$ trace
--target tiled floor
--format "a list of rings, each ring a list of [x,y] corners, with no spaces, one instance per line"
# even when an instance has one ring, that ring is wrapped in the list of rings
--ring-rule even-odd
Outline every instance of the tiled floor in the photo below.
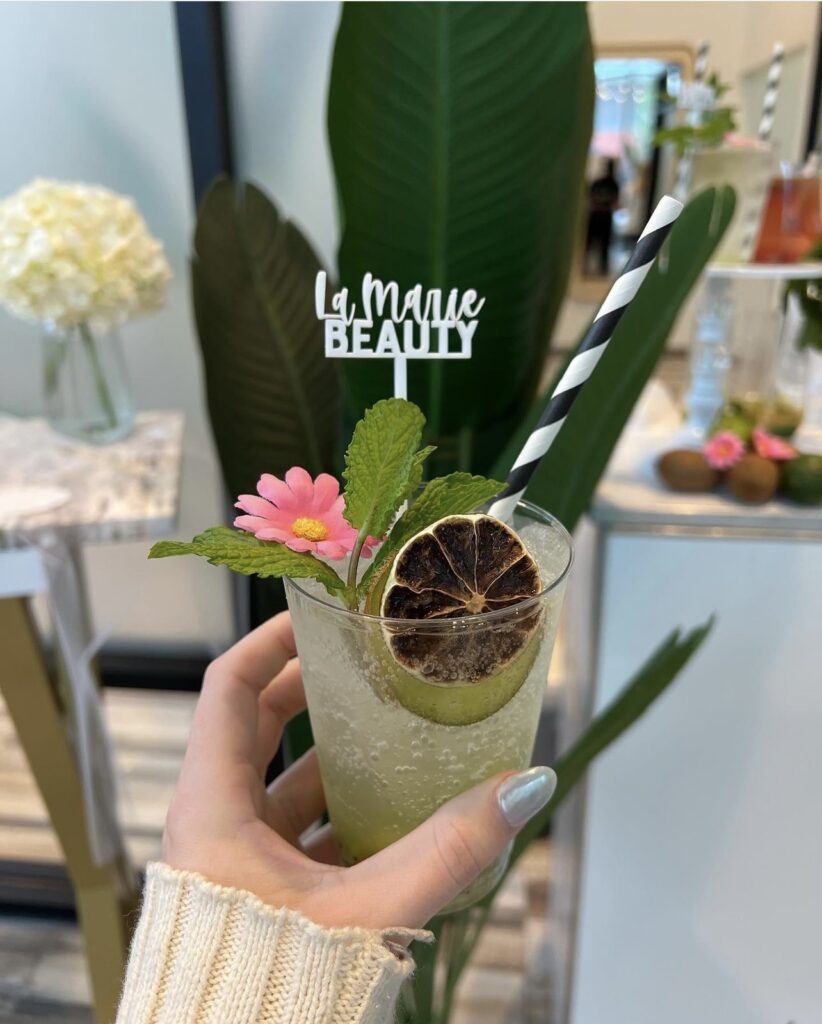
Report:
[[[550,859],[548,843],[539,843],[530,848],[498,899],[492,920],[466,974],[452,1024],[549,1024],[547,888]],[[138,865],[157,855],[164,816],[185,745],[194,701],[193,695],[109,689],[106,693],[106,708],[121,776],[123,814],[130,852]],[[0,1023],[5,1024],[58,1024],[92,1024],[81,939],[74,925],[43,918],[0,916]],[[0,856],[51,863],[59,859],[59,850],[4,707],[0,706]]]
[[[34,1021],[51,1024],[91,1024],[92,1016],[88,1004],[88,986],[79,933],[75,926],[47,920],[0,917],[0,1020],[5,1024],[27,1024]]]
[[[121,807],[130,853],[136,864],[141,865],[158,854],[162,825],[186,743],[196,695],[170,692],[108,690],[105,697],[106,715],[113,736],[121,786]],[[0,858],[53,862],[60,859],[60,852],[48,822],[46,811],[16,740],[13,725],[0,698]]]
[[[163,821],[185,747],[195,695],[109,689],[105,698],[107,718],[113,737],[121,784],[121,806],[130,855],[139,867],[158,855]],[[46,918],[0,916],[0,1023],[19,1024],[31,1021],[92,1022],[80,932],[73,925]],[[41,865],[60,863],[61,855],[36,786],[15,737],[13,726],[0,700],[0,858]]]

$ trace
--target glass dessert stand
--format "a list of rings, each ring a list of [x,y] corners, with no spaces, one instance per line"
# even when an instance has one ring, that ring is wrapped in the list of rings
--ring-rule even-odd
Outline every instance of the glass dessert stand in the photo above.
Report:
[[[822,278],[822,262],[806,262],[792,264],[711,264],[706,268],[704,293],[696,316],[696,327],[690,355],[690,383],[684,399],[686,414],[685,433],[695,442],[703,440],[724,403],[730,400],[751,404],[773,403],[776,416],[786,429],[798,426],[802,417],[803,375],[790,366],[789,354],[782,349],[789,342],[781,296],[788,281]],[[780,368],[788,374],[783,388],[777,387]]]

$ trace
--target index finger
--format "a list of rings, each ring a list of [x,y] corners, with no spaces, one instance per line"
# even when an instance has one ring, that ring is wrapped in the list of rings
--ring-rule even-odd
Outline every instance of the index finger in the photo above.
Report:
[[[258,627],[220,656],[207,669],[195,714],[189,746],[191,752],[219,771],[231,765],[255,762],[258,731],[259,697],[271,680],[279,674],[296,652],[290,615],[284,611]]]

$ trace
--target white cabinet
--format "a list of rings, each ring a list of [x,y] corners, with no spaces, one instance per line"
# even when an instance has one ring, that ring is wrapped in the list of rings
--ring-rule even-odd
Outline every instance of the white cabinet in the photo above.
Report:
[[[775,505],[749,511],[729,502],[704,508],[705,499],[656,493],[640,471],[633,491],[627,477],[606,481],[594,511],[601,527],[595,634],[597,662],[593,700],[596,710],[605,705],[673,626],[693,627],[715,612],[715,629],[676,682],[638,724],[600,759],[590,776],[585,805],[569,1021],[577,1024],[820,1024],[822,1013],[822,514]]]

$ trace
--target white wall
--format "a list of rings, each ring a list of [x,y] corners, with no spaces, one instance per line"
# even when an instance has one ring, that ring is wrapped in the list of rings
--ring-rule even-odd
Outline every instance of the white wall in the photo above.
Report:
[[[650,651],[676,624],[689,628],[715,613],[717,621],[704,645],[661,699],[593,766],[588,788],[571,1024],[816,1024],[822,1007],[819,924],[822,908],[822,816],[819,812],[819,728],[822,712],[818,657],[813,643],[822,609],[818,580],[822,569],[822,543],[714,536],[707,529],[691,537],[609,532],[604,546],[595,710],[603,709]]]
[[[284,213],[299,224],[328,267],[335,267],[338,233],[334,184],[326,133],[325,107],[332,51],[341,5],[335,1],[312,3],[263,3],[235,2],[226,6],[229,62],[238,173],[261,184]]]
[[[186,256],[193,218],[183,106],[179,77],[173,9],[169,3],[0,3],[0,122],[3,126],[3,157],[0,163],[0,195],[6,195],[37,175],[98,182],[134,197],[154,233],[163,240],[175,275],[165,311],[127,327],[123,333],[138,404],[142,408],[183,408],[187,419],[180,533],[186,537],[221,517],[218,477],[202,401],[200,370],[188,296]],[[226,583],[211,567],[191,561],[146,564],[146,543],[113,545],[89,551],[88,566],[95,619],[100,628],[128,641],[224,641],[231,635]],[[40,356],[37,330],[0,313],[0,411],[26,415],[40,412]]]

